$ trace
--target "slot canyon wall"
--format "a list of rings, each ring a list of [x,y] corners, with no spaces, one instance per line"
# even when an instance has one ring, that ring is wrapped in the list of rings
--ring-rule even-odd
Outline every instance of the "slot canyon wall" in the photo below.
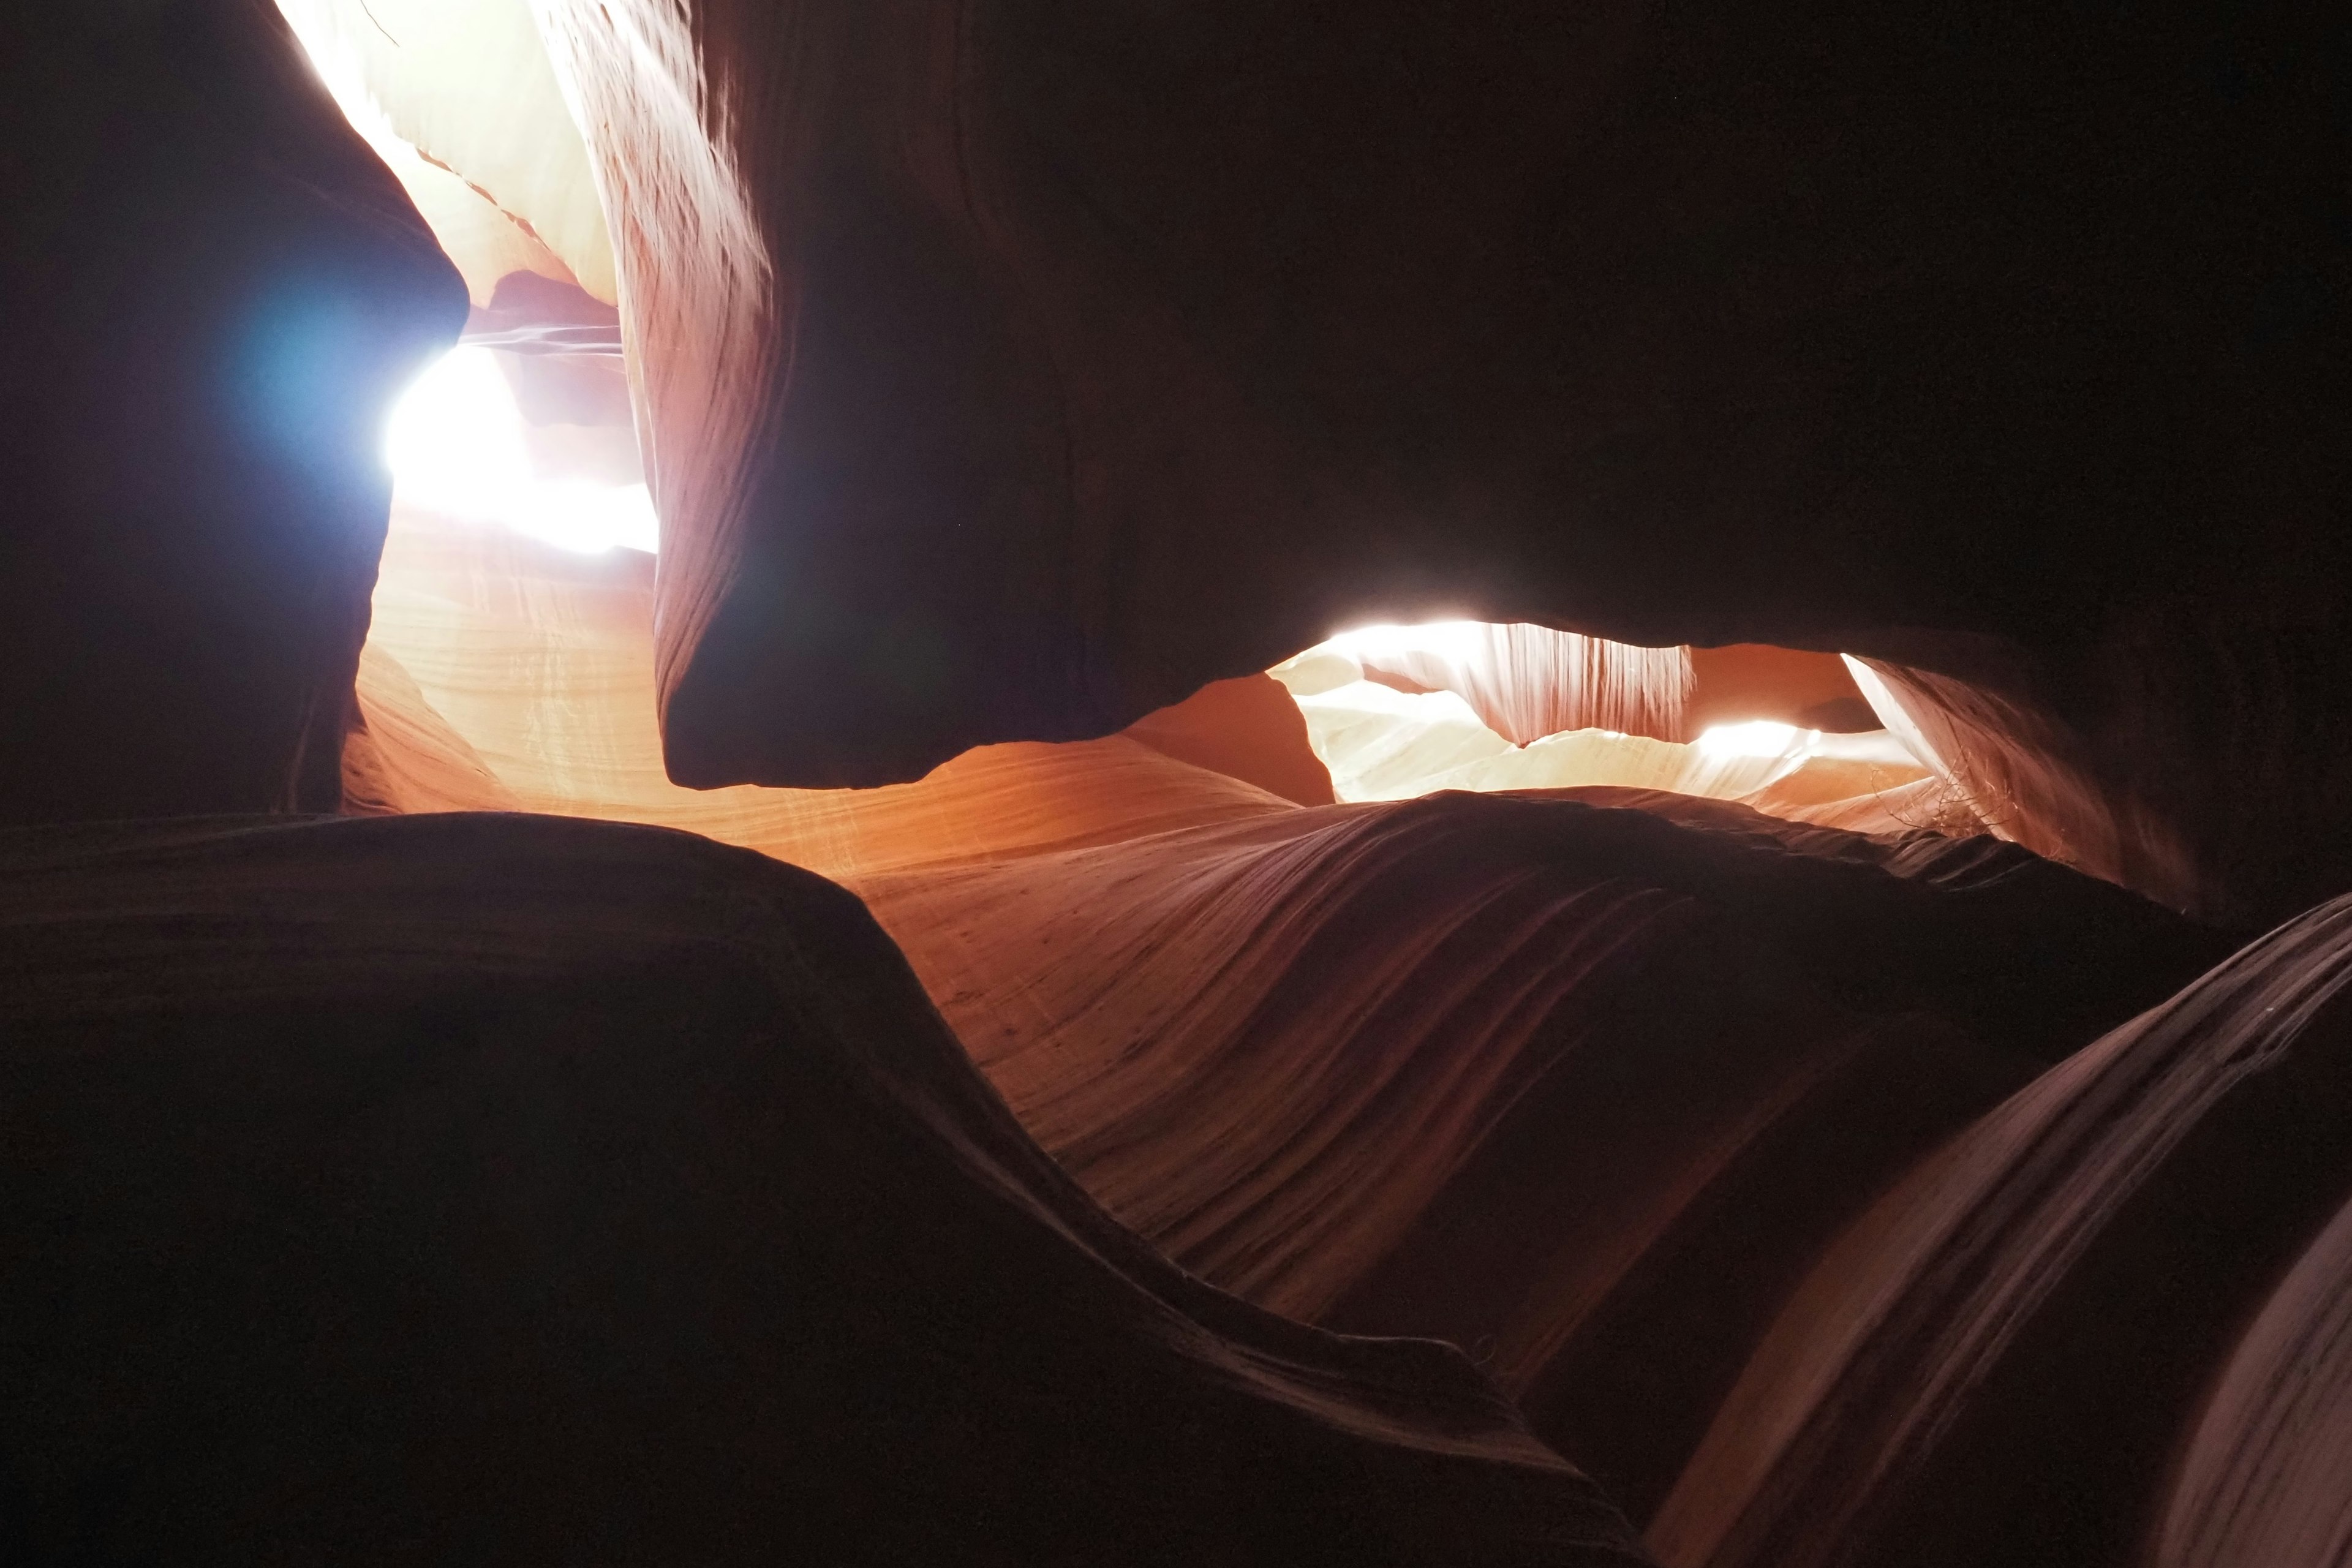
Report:
[[[2352,1248],[2352,882],[2344,602],[2344,239],[2320,198],[2340,153],[2341,44],[2264,16],[1612,6],[553,0],[237,0],[105,1],[0,21],[5,521],[0,608],[0,1556],[10,1562],[414,1560],[1920,1568],[2339,1568],[2352,1514],[2342,1295]],[[652,487],[662,550],[574,552],[391,489],[376,445],[394,393],[458,333],[501,362],[548,460]],[[1325,761],[1322,680],[1462,710],[1485,752],[1382,799]],[[1308,653],[1347,624],[1478,616],[1453,656]],[[1708,727],[1761,718],[1843,741],[1804,763],[1704,753]],[[1610,784],[1548,783],[1601,746]]]
[[[401,188],[342,118],[271,5],[110,4],[14,7],[0,26],[0,128],[9,243],[0,254],[0,330],[8,346],[0,395],[0,475],[10,521],[0,535],[0,699],[9,727],[0,755],[0,821],[25,822],[210,811],[333,810],[340,797],[340,752],[390,495],[377,449],[390,396],[457,335],[467,307],[461,281]]]
[[[1863,655],[1951,731],[1990,815],[2041,822],[2040,846],[2183,907],[2275,919],[2336,890],[2352,872],[2342,713],[2347,259],[2326,174],[2345,150],[2338,37],[2280,13],[2200,6],[2158,29],[2125,12],[1993,17],[1956,4],[1868,20],[1826,7],[1218,5],[1108,11],[1051,2],[644,5],[546,0],[541,15],[604,189],[644,363],[648,449],[670,536],[659,620],[667,758],[684,783],[869,784],[912,777],[977,742],[1101,734],[1213,679],[1261,668],[1354,617],[1548,622],[1642,645],[1764,643]]]

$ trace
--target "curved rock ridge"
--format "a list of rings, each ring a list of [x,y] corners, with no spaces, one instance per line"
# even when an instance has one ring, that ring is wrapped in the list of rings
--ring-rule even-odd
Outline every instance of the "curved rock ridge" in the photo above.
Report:
[[[1756,644],[1691,647],[1692,691],[1682,738],[1691,738],[1716,725],[1759,721],[1785,722],[1801,728],[1843,732],[1877,729],[1885,721],[1873,710],[1842,657],[1835,654]]]
[[[1963,789],[1931,773],[1906,783],[1889,783],[1900,774],[1883,762],[1810,757],[1794,771],[1737,796],[1740,803],[1778,819],[1832,827],[1870,836],[1902,836],[1925,832],[1955,840],[1986,836],[1990,830]]]
[[[1967,681],[1881,659],[1850,659],[1857,681],[1910,752],[1949,785],[1987,829],[2053,859],[2137,890],[2178,909],[2202,903],[2213,913],[2228,912],[2228,905],[2200,886],[2192,855],[2176,832],[2128,792],[2100,785],[2089,747],[2035,703]]]
[[[683,834],[530,816],[445,816],[368,821],[182,821],[0,835],[0,1058],[12,1152],[0,1169],[6,1272],[3,1541],[12,1561],[147,1558],[368,1562],[457,1556],[506,1560],[1633,1564],[1645,1560],[1595,1487],[1530,1437],[1507,1404],[1455,1352],[1428,1342],[1350,1340],[1290,1323],[1199,1284],[1108,1217],[1021,1131],[856,899],[806,873]]]
[[[355,810],[528,809],[675,826],[763,850],[832,875],[1037,845],[1097,842],[1249,812],[1255,797],[1223,783],[1161,769],[1117,742],[980,749],[946,765],[920,785],[854,792],[683,789],[666,777],[655,717],[652,563],[630,554],[583,556],[396,500],[377,586],[359,706],[383,733],[354,742],[350,797]],[[1333,799],[1332,759],[1352,798],[1420,794],[1433,786],[1510,789],[1597,779],[1735,796],[1786,818],[1873,833],[1980,833],[1982,827],[1939,779],[1879,755],[1873,736],[1795,737],[1781,756],[1718,755],[1645,738],[1570,732],[1515,752],[1449,693],[1415,697],[1362,681],[1354,658],[1322,653],[1288,662],[1282,673],[1299,700],[1263,675],[1214,684],[1124,732],[1158,752],[1301,805]],[[1325,681],[1401,712],[1317,703]],[[479,787],[397,789],[398,775]],[[1385,722],[1398,747],[1348,729]],[[973,791],[982,773],[1002,781],[992,804]],[[1419,710],[1440,703],[1456,710],[1451,728]],[[383,753],[401,745],[424,748],[410,763]],[[1818,747],[1870,756],[1811,755]]]
[[[521,809],[521,802],[427,700],[403,667],[373,640],[363,647],[355,688],[354,726],[345,738],[341,763],[344,812],[360,816],[436,812]]]
[[[347,758],[346,805],[356,811],[520,809],[673,826],[747,847],[834,877],[1095,843],[1289,810],[1292,803],[1234,774],[1309,795],[1318,766],[1294,711],[1277,692],[1204,693],[1141,735],[1062,745],[1009,743],[965,753],[919,783],[865,791],[688,790],[666,777],[655,709],[652,560],[631,552],[579,555],[523,536],[396,505],[373,603],[374,618],[358,692],[366,731]],[[1184,755],[1232,771],[1218,773],[1178,759]]]
[[[1679,792],[1588,785],[1567,789],[1511,792],[1524,798],[1577,800],[1598,805],[1627,807],[1756,843],[1774,845],[1812,857],[1879,866],[1899,877],[1952,889],[2003,887],[2021,895],[2005,921],[2031,925],[2036,907],[2046,900],[2066,910],[2077,904],[2100,912],[2090,919],[2123,919],[2140,929],[2136,942],[2168,932],[2188,943],[2180,952],[2202,952],[2217,963],[2233,944],[2228,932],[2188,921],[2141,896],[2047,858],[2015,842],[1988,834],[1953,835],[1915,826],[1890,832],[1861,832],[1829,822],[1760,809],[1744,800],[1727,800]],[[2071,913],[2053,919],[2053,926],[2073,921]],[[1989,932],[2007,922],[1987,921]],[[2095,976],[2086,973],[2071,978],[2087,982]],[[2021,942],[2045,939],[2012,936]]]
[[[1149,714],[1120,733],[1181,760],[1256,785],[1304,806],[1336,803],[1330,773],[1312,748],[1307,725],[1291,696],[1271,677],[1262,674],[1211,683],[1183,701]]]
[[[1282,1312],[1356,1330],[1438,1335],[1472,1349],[1553,1443],[1595,1474],[1638,1521],[1662,1499],[1784,1296],[1836,1228],[1918,1158],[2077,1041],[2166,994],[2214,953],[2212,940],[2146,901],[2000,845],[1868,840],[1712,803],[1693,826],[1569,799],[1445,795],[1409,803],[1299,811],[1006,862],[852,879],[975,1058],[1036,1138],[1109,1208],[1202,1277]]]
[[[1716,1568],[1881,1564],[1908,1568],[2000,1562],[2132,1563],[2164,1516],[2163,1551],[2179,1553],[2298,1536],[2299,1525],[2276,1512],[2299,1475],[2337,1480],[2326,1443],[2299,1458],[2273,1451],[2251,1476],[2236,1446],[2291,1428],[2296,1417],[2262,1382],[2287,1335],[2326,1331],[2311,1315],[2311,1273],[2334,1268],[2332,1232],[2284,1287],[2273,1286],[2352,1187],[2352,899],[2315,910],[2239,952],[2176,996],[2057,1064],[1924,1163],[1844,1232],[1789,1301],[1648,1533],[1666,1563]],[[2209,1512],[2214,1490],[2256,1480],[2263,1492],[2233,1518]],[[2167,1460],[2193,1428],[2182,1493],[2162,1503]],[[2339,1499],[2326,1489],[2294,1493],[2294,1509],[2332,1510]],[[2230,1368],[2200,1427],[2200,1396],[2225,1360]],[[2271,1304],[2231,1360],[2231,1343],[2268,1295]],[[2274,1558],[2198,1557],[2252,1565]],[[2332,1376],[2324,1352],[2309,1373]]]
[[[2185,1448],[2150,1555],[2151,1568],[2334,1568],[2352,1556],[2352,1205],[2341,1209],[2274,1289],[2231,1353]]]

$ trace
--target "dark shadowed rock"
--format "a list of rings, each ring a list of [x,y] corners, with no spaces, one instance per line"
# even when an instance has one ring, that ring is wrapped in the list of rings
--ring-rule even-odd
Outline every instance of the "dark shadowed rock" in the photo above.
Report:
[[[10,1560],[394,1561],[1629,1564],[1644,1560],[1595,1487],[1533,1439],[1489,1383],[1442,1345],[1343,1339],[1273,1317],[1184,1276],[1092,1204],[1025,1136],[932,1012],[898,953],[853,898],[812,875],[678,833],[537,817],[451,816],[273,826],[226,821],[19,833],[0,840],[0,1095],[7,1127],[0,1194],[7,1333],[0,1342],[0,1542]]]
[[[390,495],[378,443],[393,393],[463,325],[465,289],[395,180],[343,120],[268,0],[12,5],[0,22],[0,197],[8,234],[0,252],[0,703],[9,739],[0,750],[0,822],[226,811],[332,808],[339,797],[338,762]]]
[[[1291,0],[1102,8],[1053,0],[562,3],[550,8],[554,57],[578,89],[616,229],[668,538],[661,662],[669,765],[682,782],[837,784],[909,778],[975,742],[1102,734],[1216,678],[1246,675],[1356,620],[1454,616],[1543,623],[1646,645],[1759,643],[1863,654],[1944,677],[1948,705],[2012,717],[1974,768],[2047,842],[2176,905],[2287,913],[2352,878],[2345,531],[2348,264],[2331,174],[2345,159],[2343,40],[2314,15],[2200,3],[2158,27],[2129,11],[2000,11],[1948,0],[1867,16],[1823,6]]]

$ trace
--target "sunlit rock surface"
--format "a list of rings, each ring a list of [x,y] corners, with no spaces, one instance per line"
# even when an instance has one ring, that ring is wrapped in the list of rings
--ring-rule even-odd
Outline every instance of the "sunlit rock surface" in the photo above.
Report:
[[[1672,1563],[1964,1563],[2063,1547],[2068,1562],[2121,1564],[2160,1521],[2178,1559],[2252,1567],[2336,1493],[2321,1412],[2269,1372],[2321,1299],[2279,1272],[2332,1267],[2309,1239],[2352,1181],[2325,1083],[2263,1088],[2264,1040],[2332,1030],[2336,927],[2324,912],[2165,1001],[2227,944],[2140,900],[1985,834],[1853,833],[1690,793],[1615,787],[1307,807],[1129,740],[983,749],[914,784],[862,792],[681,791],[659,779],[643,557],[568,555],[512,535],[404,516],[378,595],[381,647],[429,672],[407,690],[379,678],[386,710],[465,716],[417,732],[427,750],[463,730],[501,789],[528,779],[538,808],[668,818],[824,868],[861,893],[1023,1126],[1099,1202],[1189,1272],[1286,1315],[1346,1331],[1438,1337],[1462,1346],[1524,1411],[1537,1436],[1595,1477]],[[1261,735],[1272,708],[1244,689],[1204,702],[1179,731],[1296,759],[1301,734]],[[2318,1445],[2292,1462],[2263,1458],[2281,1425]],[[2234,1095],[2253,1119],[2223,1135],[2206,1109]],[[2186,1444],[2195,1460],[2171,1492],[2164,1456]]]
[[[508,531],[404,507],[396,510],[374,600],[374,623],[358,693],[368,738],[351,771],[351,803],[361,810],[521,809],[675,826],[758,849],[830,876],[1105,841],[1284,811],[1292,802],[1243,778],[1311,793],[1318,765],[1293,710],[1287,733],[1267,692],[1238,703],[1257,730],[1172,711],[1140,741],[1118,736],[1074,745],[1013,744],[976,750],[915,784],[864,791],[688,790],[666,777],[655,708],[653,559],[630,551],[577,553]],[[1188,750],[1233,772],[1218,773],[1177,758]],[[1232,720],[1237,704],[1208,699],[1213,719]]]
[[[1297,662],[1313,661],[1326,653],[1354,660],[1362,678],[1412,694],[1445,690],[1461,698],[1484,725],[1518,747],[1567,730],[1601,729],[1668,740],[1681,740],[1693,687],[1692,659],[1685,647],[1644,648],[1525,624],[1501,625],[1460,621],[1412,626],[1377,626],[1340,635],[1297,657]]]
[[[276,0],[330,88],[422,208],[479,304],[487,304],[499,279],[518,269],[571,281],[608,304],[617,297],[610,238],[585,151],[525,0]]]
[[[1644,1560],[1597,1489],[1540,1445],[1462,1354],[1433,1343],[1346,1340],[1277,1318],[1201,1285],[1110,1219],[1022,1133],[856,899],[806,873],[686,835],[536,817],[447,816],[358,822],[194,822],[0,834],[0,1075],[11,1138],[0,1185],[5,1257],[0,1538],[10,1562],[474,1560],[662,1562],[1628,1564]]]
[[[1177,759],[1249,783],[1304,806],[1332,804],[1336,798],[1328,768],[1311,746],[1308,724],[1286,689],[1271,677],[1260,675],[1212,683],[1183,701],[1145,716],[1121,733]]]
[[[1885,731],[1837,658],[1773,649],[1638,648],[1535,626],[1458,623],[1367,628],[1331,638],[1276,666],[1271,673],[1293,696],[1306,719],[1308,740],[1341,800],[1395,800],[1450,788],[1485,792],[1607,785],[1741,801],[1770,813],[1869,832],[1927,828],[1958,837],[1991,830],[1968,803],[1970,797],[1880,689],[1903,733]],[[1783,713],[1825,721],[1827,730],[1780,721]],[[1693,677],[1701,667],[1712,677],[1703,687]],[[2123,880],[2103,863],[2094,873]],[[1694,712],[1719,721],[1699,726]]]
[[[1299,690],[1335,685],[1340,667],[1352,664],[1354,675],[1412,694],[1446,690],[1463,699],[1487,728],[1518,747],[1566,731],[1601,730],[1673,742],[1694,740],[1714,726],[1765,721],[1829,731],[1869,731],[1883,725],[1837,655],[1752,645],[1715,647],[1641,647],[1533,625],[1446,621],[1424,624],[1365,626],[1333,637],[1287,661],[1286,681]]]
[[[1799,731],[1765,721],[1684,743],[1588,731],[1546,736],[1521,749],[1496,735],[1449,689],[1410,694],[1353,677],[1361,666],[1328,649],[1309,650],[1266,677],[1217,683],[1132,727],[1125,738],[1225,778],[1186,782],[1122,741],[981,749],[947,764],[920,784],[848,792],[679,788],[665,776],[655,715],[653,562],[627,552],[580,554],[548,548],[496,527],[403,501],[396,509],[378,587],[361,710],[384,715],[383,733],[359,744],[352,798],[361,809],[444,809],[499,805],[683,826],[842,876],[883,862],[968,858],[1082,832],[1099,840],[1207,819],[1201,812],[1264,810],[1267,803],[1231,783],[1236,779],[1295,804],[1403,798],[1442,789],[1505,790],[1605,784],[1734,798],[1799,819],[1879,833],[1982,831],[1946,788],[1884,737]],[[500,792],[478,797],[389,795],[383,746],[425,745],[446,728]],[[418,777],[472,766],[462,757],[415,763]],[[1052,828],[1057,812],[1091,826]]]
[[[1754,644],[1690,648],[1692,681],[1681,733],[1669,738],[1690,739],[1717,725],[1768,721],[1831,732],[1862,731],[1883,727],[1886,721],[1874,711],[1843,659],[1832,654]]]

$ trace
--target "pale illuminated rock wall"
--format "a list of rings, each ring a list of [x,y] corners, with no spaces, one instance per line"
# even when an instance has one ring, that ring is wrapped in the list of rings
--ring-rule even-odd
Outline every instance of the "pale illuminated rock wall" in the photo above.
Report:
[[[517,269],[572,281],[608,304],[617,298],[611,245],[585,149],[551,67],[526,0],[277,0],[332,91],[408,190],[468,283],[476,305],[487,304],[499,279]]]

